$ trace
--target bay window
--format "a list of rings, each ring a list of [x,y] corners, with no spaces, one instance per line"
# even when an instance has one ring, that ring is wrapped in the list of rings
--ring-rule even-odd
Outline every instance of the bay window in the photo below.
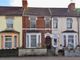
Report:
[[[77,34],[75,33],[63,33],[63,44],[62,45],[69,48],[74,48],[78,45],[78,41]],[[76,39],[75,37],[76,35]]]

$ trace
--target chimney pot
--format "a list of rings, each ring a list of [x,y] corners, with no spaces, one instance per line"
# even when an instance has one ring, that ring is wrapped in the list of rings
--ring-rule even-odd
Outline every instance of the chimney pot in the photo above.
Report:
[[[74,11],[75,9],[75,3],[70,3],[68,6],[68,10],[70,11]]]
[[[28,5],[28,4],[27,0],[22,0],[22,5],[23,9],[26,9]]]

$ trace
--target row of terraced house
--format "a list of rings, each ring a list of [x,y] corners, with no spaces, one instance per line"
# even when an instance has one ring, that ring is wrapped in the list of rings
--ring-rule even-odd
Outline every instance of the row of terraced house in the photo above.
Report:
[[[59,50],[65,47],[74,48],[76,48],[77,45],[80,45],[80,10],[79,8],[75,8],[75,3],[70,3],[68,6],[68,8],[49,8],[33,7],[27,7],[27,0],[22,0],[23,7],[22,5],[22,7],[0,6],[0,49],[10,49],[23,48],[36,49],[40,48],[39,49],[45,48],[50,49],[51,47],[55,47],[58,51]]]

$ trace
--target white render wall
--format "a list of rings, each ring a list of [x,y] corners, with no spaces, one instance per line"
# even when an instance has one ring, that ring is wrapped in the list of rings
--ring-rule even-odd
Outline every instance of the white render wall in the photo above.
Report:
[[[36,49],[32,49],[28,48],[30,49],[19,49],[19,53],[18,56],[23,56],[27,55],[25,56],[30,55],[46,55],[47,53],[47,49],[43,48],[45,49],[40,49],[34,48]]]
[[[80,44],[80,18],[78,18],[79,26],[79,46]]]
[[[68,17],[57,17],[58,21],[58,29],[56,29],[52,28],[52,35],[54,34],[58,34],[58,48],[60,48],[60,44],[62,44],[62,32],[67,30],[67,25],[66,21]],[[77,22],[78,24],[77,19],[76,17],[70,17],[73,19],[73,23],[71,31],[72,30],[73,30],[77,32],[78,32],[78,26]],[[53,16],[53,18],[54,18],[54,17]],[[52,25],[53,25],[53,24],[52,23]],[[52,38],[53,38],[54,37],[52,37]]]

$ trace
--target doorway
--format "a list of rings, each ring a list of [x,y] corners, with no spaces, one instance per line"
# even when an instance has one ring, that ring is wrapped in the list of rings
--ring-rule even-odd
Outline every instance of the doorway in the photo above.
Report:
[[[51,49],[52,44],[51,41],[51,37],[50,36],[46,36],[45,40],[46,42],[46,47],[47,49]]]

